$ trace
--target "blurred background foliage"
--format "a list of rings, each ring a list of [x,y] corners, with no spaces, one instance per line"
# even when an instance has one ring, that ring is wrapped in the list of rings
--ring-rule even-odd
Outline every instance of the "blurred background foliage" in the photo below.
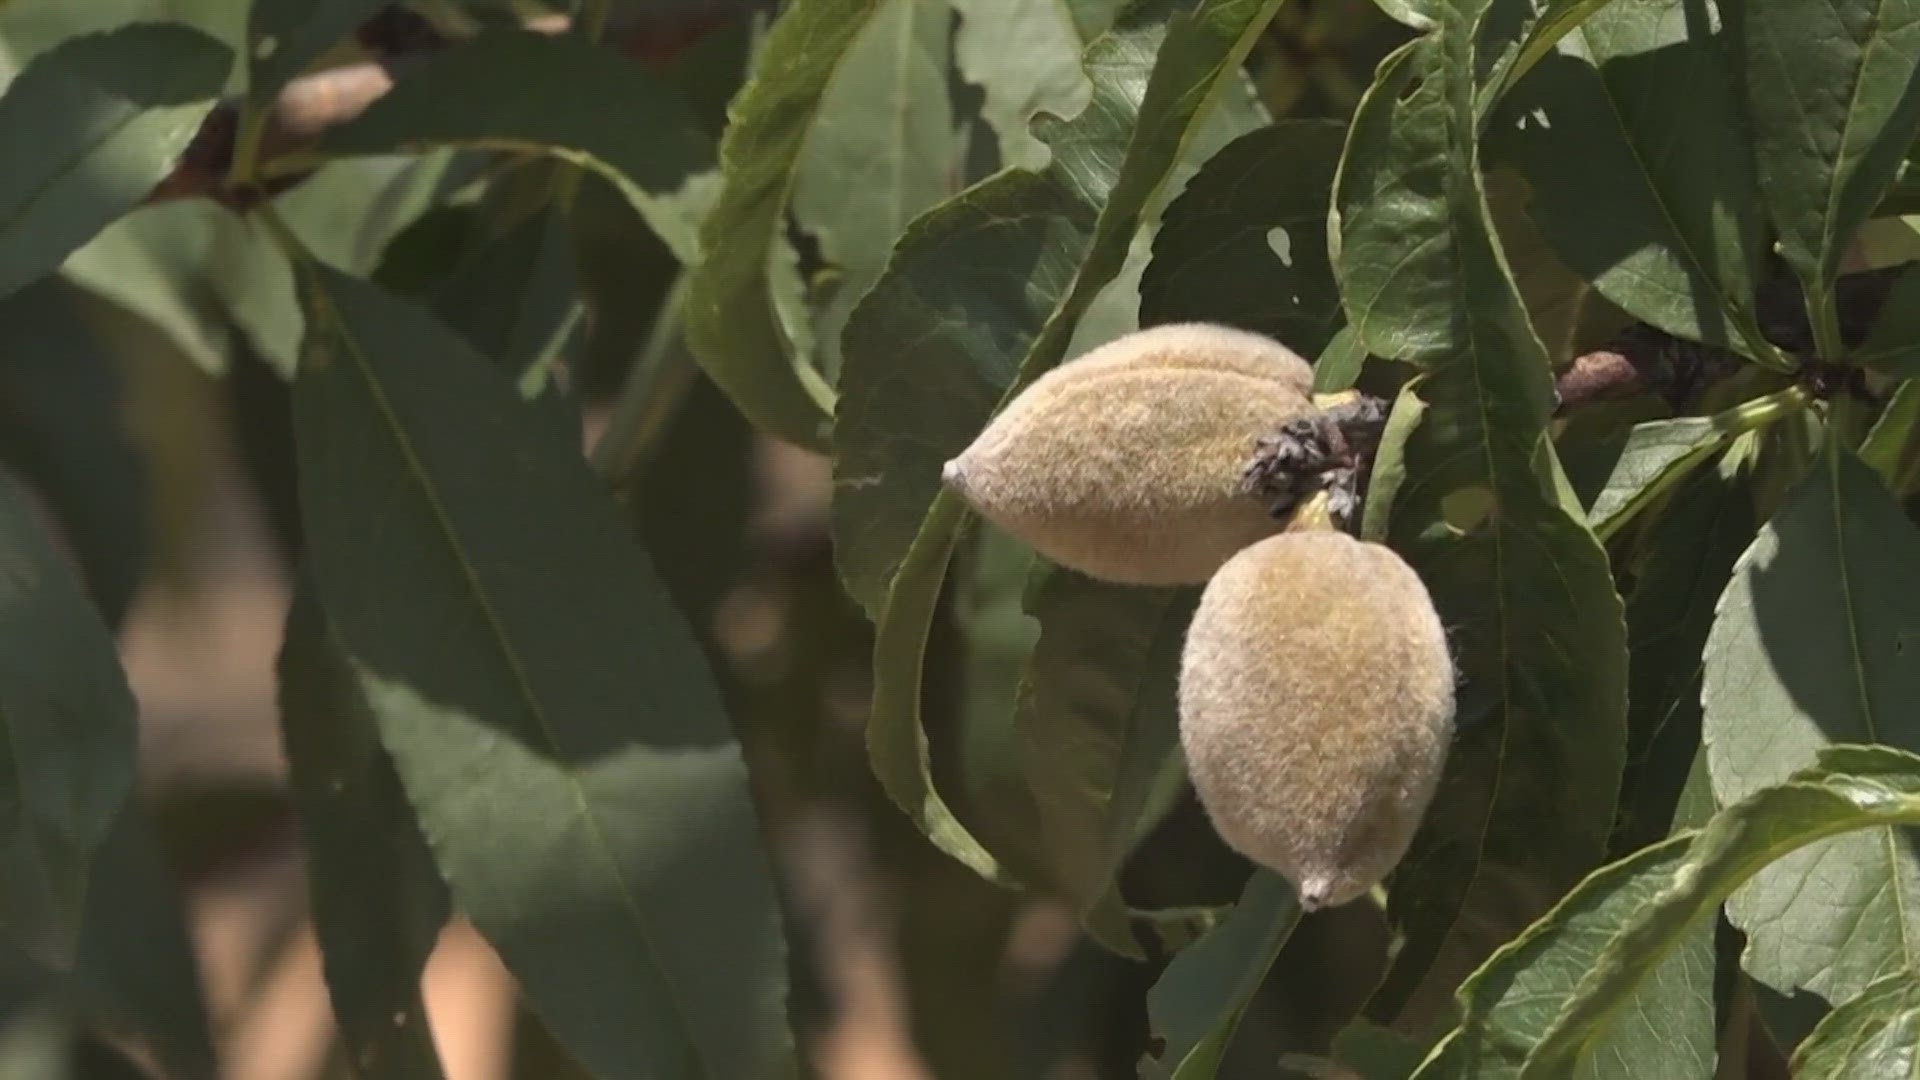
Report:
[[[756,435],[691,360],[682,335],[680,260],[607,179],[533,154],[459,148],[333,159],[271,198],[278,215],[320,259],[422,303],[482,352],[524,373],[530,392],[552,379],[586,419],[587,438],[618,429],[629,485],[620,493],[676,602],[695,624],[746,746],[765,828],[776,844],[790,916],[795,1015],[811,1070],[824,1077],[1130,1078],[1150,1043],[1143,1003],[1167,950],[1133,963],[1087,938],[1069,902],[997,889],[934,849],[875,787],[863,747],[873,629],[839,584],[827,533],[828,472],[822,457]],[[271,688],[273,664],[300,543],[287,384],[304,325],[286,258],[257,223],[212,198],[160,199],[125,216],[68,258],[58,274],[0,299],[0,459],[38,495],[120,641],[143,712],[140,799],[122,818],[89,903],[87,946],[75,971],[57,978],[20,955],[0,966],[0,1077],[136,1076],[139,1059],[198,1076],[216,1052],[228,1075],[256,1080],[348,1074],[320,985]],[[1048,153],[1023,124],[1036,108],[1070,117],[1086,101],[1079,49],[1114,19],[1115,0],[892,0],[844,61],[798,168],[775,289],[783,328],[830,376],[839,366],[840,330],[912,217],[1006,164],[1038,165]],[[1037,634],[1021,607],[1031,559],[1000,536],[980,532],[947,588],[929,649],[925,721],[965,819],[1012,851],[1031,841],[994,822],[994,805],[1020,778],[1005,774],[1013,687]],[[1284,5],[1247,60],[1244,92],[1187,167],[1260,117],[1345,119],[1380,59],[1410,35],[1366,0],[1298,0]],[[1273,1076],[1272,1047],[1322,1046],[1357,1012],[1383,970],[1387,928],[1359,904],[1304,922],[1246,1015],[1221,1076]],[[746,0],[615,0],[604,41],[682,92],[705,138],[716,141],[773,10]],[[449,1075],[461,1080],[574,1074],[474,936],[453,928],[429,968],[428,997]],[[1245,874],[1177,784],[1164,791],[1120,892],[1135,909],[1179,913],[1163,925],[1175,945],[1238,896]],[[249,0],[8,0],[0,5],[0,80],[68,38],[153,18],[188,23],[244,52]],[[571,15],[569,5],[505,0],[416,0],[387,26],[459,39],[487,25]],[[1080,328],[1076,349],[1132,327],[1150,232]],[[340,68],[410,51],[408,39],[367,42],[364,34],[327,50],[310,68]],[[923,64],[908,98],[875,89],[902,59]],[[884,213],[865,185],[875,168],[889,174]],[[900,131],[872,123],[873,110],[899,110]]]

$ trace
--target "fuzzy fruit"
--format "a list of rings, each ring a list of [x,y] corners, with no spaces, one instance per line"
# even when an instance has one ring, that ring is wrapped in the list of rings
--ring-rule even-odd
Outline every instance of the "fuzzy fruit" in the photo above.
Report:
[[[1104,580],[1147,586],[1202,583],[1235,552],[1284,526],[1242,483],[1261,437],[1312,411],[1310,367],[1299,356],[1265,336],[1208,324],[1174,324],[1123,336],[1045,374],[1011,402],[964,452],[944,466],[943,481],[986,518],[1058,564]]]
[[[1179,691],[1181,738],[1193,784],[1217,831],[1232,848],[1294,882],[1304,910],[1340,905],[1366,893],[1401,860],[1434,792],[1453,735],[1456,681],[1443,627],[1421,579],[1393,550],[1333,530],[1287,532],[1256,543],[1227,562],[1207,586],[1187,632]]]

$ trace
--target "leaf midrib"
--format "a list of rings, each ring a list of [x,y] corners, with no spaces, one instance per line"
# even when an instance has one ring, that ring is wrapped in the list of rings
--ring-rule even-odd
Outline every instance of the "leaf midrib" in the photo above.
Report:
[[[341,317],[324,284],[316,278],[314,283],[327,307],[325,315],[329,317],[397,445],[410,476],[415,480],[488,626],[490,635],[506,663],[522,700],[551,750],[557,753],[560,745],[555,730],[501,621],[445,505],[369,357]],[[573,767],[556,762],[596,849],[620,889],[621,897],[667,992],[669,1002],[693,1052],[692,1057],[704,1077],[721,1076],[705,1059],[706,1049],[692,1025],[689,1012],[668,966],[661,961],[656,937],[627,880]]]

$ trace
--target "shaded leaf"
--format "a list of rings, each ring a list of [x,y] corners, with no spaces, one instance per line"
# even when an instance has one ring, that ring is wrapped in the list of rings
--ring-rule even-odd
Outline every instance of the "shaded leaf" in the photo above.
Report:
[[[1879,316],[1865,339],[1851,357],[1852,362],[1873,368],[1889,376],[1899,378],[1920,378],[1920,267],[1901,272],[1890,289]]]
[[[281,732],[289,768],[288,780],[302,826],[313,917],[336,1022],[356,1074],[364,1080],[385,1077],[425,1080],[442,1075],[420,989],[421,974],[449,914],[449,898],[386,752],[380,745],[372,709],[305,580],[294,591],[278,665]]]
[[[1489,120],[1487,153],[1494,162],[1509,163],[1524,173],[1530,193],[1528,214],[1567,265],[1627,313],[1679,337],[1722,345],[1764,359],[1777,354],[1759,331],[1754,288],[1764,244],[1751,149],[1736,94],[1734,44],[1710,8],[1693,0],[1664,0],[1655,4],[1610,4],[1596,11],[1516,86]]]
[[[1268,334],[1304,356],[1320,353],[1344,317],[1326,248],[1326,224],[1334,176],[1344,141],[1344,127],[1331,121],[1292,120],[1250,131],[1211,157],[1168,208],[1154,242],[1154,256],[1141,283],[1141,323],[1147,325],[1186,321],[1212,321]]]
[[[1422,359],[1427,371],[1405,386],[1383,441],[1382,463],[1394,469],[1388,448],[1404,439],[1400,469],[1368,502],[1367,530],[1375,532],[1375,498],[1392,503],[1385,539],[1420,572],[1449,631],[1462,682],[1457,738],[1444,781],[1396,881],[1392,903],[1408,938],[1369,1012],[1416,1029],[1446,1005],[1439,996],[1602,859],[1626,750],[1626,632],[1604,550],[1575,513],[1548,436],[1552,391],[1550,369],[1492,233],[1473,141],[1473,85],[1464,28],[1453,24],[1387,60],[1356,115],[1340,188],[1344,204],[1352,171],[1384,179],[1422,175],[1430,204],[1412,221],[1398,208],[1362,201],[1343,211],[1348,237],[1364,237],[1375,258],[1412,256],[1398,268],[1368,265],[1371,280],[1387,286],[1368,315],[1348,292],[1349,311],[1362,335]],[[1443,263],[1414,255],[1387,233],[1396,221],[1445,254]]]
[[[462,336],[476,350],[526,382],[522,388],[544,385],[547,368],[574,322],[578,308],[576,266],[566,209],[552,205],[494,228],[490,234],[479,237],[444,281],[431,291],[431,308],[449,328]]]
[[[837,414],[834,519],[837,558],[851,594],[877,616],[873,714],[868,731],[870,756],[884,788],[938,845],[984,875],[1004,881],[1006,873],[959,821],[933,787],[919,711],[922,665],[929,624],[967,509],[939,483],[940,464],[967,446],[996,406],[1063,359],[1084,314],[1123,268],[1146,215],[1165,186],[1217,85],[1231,79],[1279,0],[1214,0],[1174,14],[1172,2],[1149,0],[1123,14],[1115,29],[1089,46],[1083,63],[1095,85],[1093,102],[1077,119],[1035,125],[1055,154],[1046,174],[1009,169],[924,214],[900,241],[887,272],[855,312],[845,338],[844,396]],[[913,341],[911,378],[902,378],[902,341]]]
[[[1683,417],[1651,421],[1634,425],[1609,476],[1587,511],[1588,522],[1599,537],[1608,538],[1619,532],[1636,515],[1687,478],[1698,467],[1724,448],[1737,432],[1724,430],[1710,417]]]
[[[960,19],[954,38],[955,61],[961,76],[984,91],[981,114],[997,138],[1002,164],[1031,169],[1045,168],[1049,148],[1030,133],[1030,122],[1037,115],[1075,116],[1086,102],[1090,87],[1079,63],[1083,40],[1068,0],[953,0]]]
[[[109,628],[119,627],[141,583],[150,550],[147,470],[122,415],[123,384],[116,359],[90,324],[72,288],[48,278],[0,300],[0,461],[34,489],[60,524],[61,535],[79,563],[91,597]]]
[[[1291,886],[1275,874],[1257,870],[1250,878],[1238,903],[1219,925],[1179,954],[1167,967],[1147,997],[1151,1028],[1160,1042],[1159,1052],[1140,1061],[1141,1080],[1212,1080],[1241,1017],[1301,917]]]
[[[1920,823],[1920,758],[1891,748],[1833,745],[1821,751],[1818,764],[1777,785],[1760,789],[1720,811],[1694,837],[1684,858],[1674,865],[1664,886],[1649,896],[1597,950],[1573,993],[1561,1005],[1526,1060],[1521,1074],[1527,1080],[1572,1077],[1620,1019],[1619,1014],[1698,922],[1753,875],[1807,845],[1856,830]],[[1581,902],[1577,893],[1565,902]]]
[[[81,933],[92,865],[133,785],[137,707],[121,668],[112,637],[65,558],[48,536],[45,511],[31,492],[10,475],[0,471],[0,554],[6,573],[0,581],[0,769],[0,860],[8,869],[0,878],[0,932],[38,961],[63,970],[72,964]]]
[[[10,291],[54,271],[75,250],[145,197],[172,168],[215,102],[233,56],[218,40],[179,24],[150,23],[70,40],[37,57],[0,95],[0,155],[13,164],[0,178],[0,292]]]
[[[1802,281],[1819,352],[1825,359],[1839,361],[1843,349],[1832,287],[1849,244],[1893,182],[1920,129],[1920,88],[1914,84],[1920,51],[1912,45],[1920,8],[1907,0],[1787,0],[1743,7],[1735,27],[1744,48],[1746,96],[1762,200],[1779,234],[1778,250]]]
[[[349,36],[363,22],[387,5],[385,0],[251,0],[248,20],[249,96],[256,101],[269,102],[283,86],[338,43]]]
[[[780,920],[737,745],[694,640],[672,608],[607,492],[580,456],[577,433],[549,412],[522,406],[511,377],[422,313],[368,285],[308,261],[300,267],[310,329],[293,395],[303,509],[315,588],[369,700],[385,744],[458,906],[492,943],[555,1035],[589,1068],[605,1076],[773,1076],[791,1069]]]
[[[1859,449],[1862,460],[1876,471],[1890,490],[1901,497],[1920,489],[1920,379],[1908,379],[1897,387]]]
[[[1702,657],[1718,601],[1738,559],[1758,529],[1751,492],[1742,471],[1723,458],[1716,468],[1702,469],[1678,489],[1670,505],[1648,528],[1631,563],[1635,583],[1626,605],[1630,652],[1628,761],[1622,787],[1622,828],[1616,832],[1615,851],[1629,851],[1669,834],[1681,790],[1688,781],[1688,766],[1700,746]]]
[[[322,152],[340,154],[385,154],[454,145],[486,149],[545,152],[593,169],[617,186],[684,264],[697,258],[699,221],[711,199],[712,143],[681,93],[638,63],[572,35],[548,35],[530,31],[492,30],[423,61],[357,118],[329,130],[318,146]],[[604,123],[601,110],[609,102],[618,102],[626,122]]]
[[[1026,607],[1042,628],[1022,683],[1017,718],[1028,780],[1038,804],[1045,841],[1042,863],[1103,945],[1125,955],[1142,956],[1129,928],[1116,880],[1124,860],[1165,813],[1184,785],[1176,696],[1181,646],[1198,590],[1145,589],[1109,584],[1056,568],[1044,578]]]
[[[1793,1075],[1808,1080],[1863,1080],[1912,1074],[1918,1064],[1916,1047],[1920,1047],[1920,984],[1911,972],[1901,972],[1875,982],[1827,1016],[1794,1053]]]
[[[199,974],[196,943],[190,933],[179,886],[163,860],[159,841],[140,805],[129,800],[112,824],[94,866],[72,973],[54,980],[69,1002],[97,1026],[148,1048],[170,1077],[179,1080],[215,1080],[218,1064]]]
[[[1743,556],[1722,599],[1705,653],[1704,731],[1716,796],[1726,804],[1788,778],[1830,744],[1872,742],[1920,750],[1920,721],[1911,704],[1920,698],[1920,663],[1904,654],[1903,636],[1920,630],[1920,534],[1866,466],[1830,444]],[[1877,828],[1809,846],[1756,876],[1728,905],[1729,919],[1749,935],[1743,963],[1750,975],[1785,994],[1804,987],[1838,1004],[1891,971],[1920,969],[1920,869],[1908,834]]]
[[[914,217],[953,192],[956,186],[957,150],[946,73],[952,11],[945,0],[884,0],[839,62],[795,171],[791,205],[796,222],[815,237],[822,257],[839,271],[835,289],[814,320],[821,367],[830,374],[840,368],[840,333],[858,300],[881,274],[893,244]]]
[[[816,124],[837,68],[882,0],[797,0],[783,11],[759,49],[752,78],[736,95],[719,151],[724,185],[699,235],[705,256],[690,279],[687,339],[703,367],[758,428],[812,448],[825,443],[835,411],[832,391],[804,353],[791,347],[774,306],[769,266],[784,231],[787,203],[805,145]]]

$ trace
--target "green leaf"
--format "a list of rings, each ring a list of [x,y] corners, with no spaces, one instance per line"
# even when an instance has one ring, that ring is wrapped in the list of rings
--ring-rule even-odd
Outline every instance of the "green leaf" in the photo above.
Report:
[[[1700,743],[1702,656],[1718,601],[1738,560],[1757,530],[1751,490],[1742,472],[1724,459],[1716,468],[1702,469],[1677,490],[1669,506],[1648,527],[1631,562],[1634,586],[1626,606],[1630,651],[1628,763],[1622,785],[1622,828],[1616,832],[1615,851],[1631,850],[1669,834],[1679,796]]]
[[[697,228],[712,196],[713,146],[688,103],[674,87],[653,77],[644,66],[574,35],[548,35],[530,31],[492,30],[422,62],[357,118],[328,131],[318,150],[336,154],[387,154],[445,146],[543,152],[595,170],[617,186],[684,264],[698,258]],[[608,102],[619,102],[621,122],[606,121]]]
[[[1402,221],[1447,255],[1443,265],[1415,253],[1369,312],[1348,293],[1349,310],[1363,337],[1384,318],[1394,330],[1380,343],[1416,349],[1427,370],[1404,387],[1382,445],[1404,440],[1401,477],[1389,475],[1387,541],[1421,573],[1447,626],[1464,683],[1460,706],[1463,729],[1452,751],[1446,778],[1396,882],[1393,904],[1409,938],[1370,1010],[1377,1020],[1419,1014],[1502,941],[1515,915],[1524,922],[1601,861],[1613,815],[1625,749],[1626,632],[1604,549],[1573,511],[1548,435],[1552,391],[1550,369],[1491,229],[1473,138],[1473,85],[1462,28],[1451,24],[1387,60],[1356,114],[1343,173],[1403,178],[1422,173],[1429,204],[1418,221]],[[1362,201],[1347,212],[1348,235],[1400,250],[1383,230],[1405,210]],[[1452,141],[1429,139],[1430,128],[1455,134]],[[1379,515],[1368,506],[1369,533]]]
[[[791,347],[774,306],[769,266],[785,228],[787,205],[804,148],[817,124],[835,74],[864,27],[879,9],[881,0],[797,0],[782,13],[759,49],[753,77],[734,99],[720,152],[724,185],[699,235],[705,255],[690,281],[687,338],[702,366],[756,425],[777,436],[812,448],[825,444],[835,410],[833,391],[805,356]]]
[[[113,639],[64,557],[45,532],[44,509],[33,494],[12,477],[0,471],[0,555],[8,571],[0,596],[0,804],[0,866],[0,931],[37,960],[59,969],[71,966],[81,929],[91,866],[133,784],[137,707],[118,660]]]
[[[945,0],[884,0],[843,57],[820,105],[820,114],[799,156],[792,196],[794,218],[818,242],[821,256],[839,271],[834,293],[815,318],[820,364],[829,374],[840,369],[840,334],[856,303],[879,277],[895,241],[917,215],[954,192],[959,145],[954,135],[946,69],[952,11]]]
[[[1326,225],[1333,180],[1344,141],[1344,127],[1331,121],[1291,119],[1247,133],[1210,158],[1169,207],[1155,238],[1153,259],[1141,284],[1140,318],[1143,326],[1184,321],[1211,321],[1266,333],[1304,356],[1321,352],[1344,318],[1326,247]]]
[[[934,791],[919,710],[923,658],[930,620],[967,511],[939,482],[940,466],[970,442],[997,406],[1063,359],[1084,314],[1124,267],[1133,242],[1215,92],[1233,77],[1279,0],[1213,0],[1175,14],[1173,0],[1149,0],[1124,14],[1115,28],[1088,48],[1084,64],[1095,81],[1094,102],[1075,120],[1037,124],[1037,132],[1055,151],[1046,174],[1010,169],[950,199],[917,221],[898,244],[888,270],[855,312],[845,335],[844,395],[836,419],[834,530],[837,558],[850,593],[877,616],[874,702],[868,734],[870,755],[883,787],[937,845],[986,876],[1005,881],[1005,872]],[[903,357],[900,341],[916,343]]]
[[[144,198],[168,174],[214,104],[232,60],[230,51],[215,39],[181,25],[154,23],[73,39],[37,57],[0,95],[0,154],[12,164],[0,179],[0,294],[52,273],[71,253]]]
[[[281,730],[289,767],[289,784],[302,826],[313,917],[335,1018],[355,1074],[365,1080],[387,1077],[425,1080],[442,1075],[420,990],[421,975],[449,913],[449,899],[387,753],[380,745],[374,715],[348,658],[341,650],[306,580],[294,590],[278,665]]]
[[[1618,532],[1635,515],[1686,478],[1694,469],[1724,448],[1732,435],[1718,430],[1711,417],[1682,417],[1635,424],[1606,482],[1588,509],[1588,519],[1596,534],[1606,537]]]
[[[1875,369],[1893,378],[1920,378],[1920,267],[1903,271],[1890,288],[1877,320],[1860,346],[1850,358],[1852,362]]]
[[[1031,596],[1026,610],[1040,622],[1041,633],[1022,682],[1017,719],[1029,784],[1037,800],[1044,837],[1043,863],[1101,944],[1124,955],[1142,957],[1127,922],[1116,879],[1125,859],[1169,807],[1184,785],[1176,694],[1181,646],[1197,591],[1116,586],[1056,568]]]
[[[1374,84],[1353,115],[1335,183],[1332,260],[1348,318],[1365,350],[1375,356],[1421,364],[1455,347],[1451,281],[1455,269],[1443,196],[1448,184],[1447,106],[1435,83],[1427,83],[1397,103],[1394,94],[1411,88],[1435,63],[1432,38],[1407,43],[1380,63]]]
[[[955,61],[961,76],[984,91],[981,115],[997,136],[1000,160],[1007,165],[1037,170],[1046,167],[1050,150],[1030,133],[1030,122],[1037,115],[1075,116],[1088,100],[1089,83],[1079,64],[1083,43],[1068,0],[953,0],[960,19],[954,38]]]
[[[1793,1075],[1804,1080],[1863,1080],[1912,1074],[1915,1066],[1915,1046],[1920,1043],[1920,985],[1911,972],[1900,972],[1876,982],[1826,1016],[1795,1052],[1792,1064]]]
[[[1920,488],[1920,379],[1908,379],[1897,387],[1859,449],[1862,460],[1876,471],[1890,490],[1898,496],[1910,495]]]
[[[1839,361],[1843,350],[1832,288],[1848,245],[1891,185],[1920,129],[1920,89],[1914,85],[1920,54],[1909,41],[1920,7],[1911,0],[1784,0],[1742,7],[1735,28],[1744,48],[1747,107],[1762,200],[1779,234],[1778,250],[1802,281],[1819,352],[1826,360]]]
[[[1709,6],[1694,15],[1692,0],[1666,0],[1652,4],[1611,4],[1595,12],[1518,84],[1489,120],[1487,155],[1524,173],[1531,195],[1529,215],[1564,261],[1621,309],[1676,336],[1729,347],[1763,359],[1776,355],[1759,330],[1754,289],[1764,245],[1752,155],[1735,90],[1736,47]]]
[[[1364,368],[1367,354],[1357,332],[1349,325],[1343,325],[1332,337],[1320,353],[1314,364],[1313,392],[1326,394],[1335,393],[1350,389],[1356,384]]]
[[[512,378],[419,310],[317,263],[300,265],[309,330],[293,395],[303,509],[316,594],[348,656],[457,906],[492,943],[550,1029],[590,1070],[607,1077],[783,1075],[793,1067],[785,1014],[785,959],[778,910],[739,751],[696,643],[671,606],[608,493],[581,458],[577,430],[521,402]]]
[[[247,31],[249,59],[248,95],[255,102],[270,102],[282,87],[385,6],[385,0],[251,0]]]
[[[578,312],[576,265],[566,209],[551,204],[517,220],[494,225],[489,235],[481,235],[431,295],[431,307],[448,328],[463,336],[474,349],[533,385],[544,385],[547,366],[557,353]]]
[[[79,563],[91,597],[109,628],[118,627],[136,596],[150,553],[147,470],[120,408],[124,387],[116,356],[86,318],[87,310],[76,290],[54,279],[45,279],[0,300],[0,461],[36,491],[60,524],[63,537]]]
[[[168,1077],[183,1080],[216,1080],[219,1070],[198,969],[196,947],[178,885],[166,865],[158,838],[137,802],[129,800],[112,823],[94,866],[72,972],[52,980],[65,999],[98,1026],[148,1048]]]
[[[1237,905],[1219,925],[1178,955],[1167,967],[1148,995],[1148,1011],[1152,1030],[1163,1045],[1158,1054],[1140,1061],[1141,1080],[1212,1080],[1241,1017],[1301,917],[1291,886],[1278,876],[1262,870],[1252,874]]]
[[[1523,1062],[1586,974],[1595,956],[1622,932],[1635,914],[1670,884],[1694,842],[1690,832],[1649,847],[1596,872],[1465,981],[1457,992],[1463,1017],[1445,1048],[1415,1074],[1415,1080],[1469,1077],[1485,1080],[1519,1077]],[[1624,1018],[1585,1051],[1580,1068],[1563,1075],[1588,1080],[1658,1076],[1666,1080],[1712,1080],[1716,1062],[1713,927],[1705,924],[1684,936],[1625,1004]]]
[[[147,321],[204,372],[217,376],[226,373],[229,343],[223,326],[198,286],[211,246],[209,234],[217,220],[228,212],[210,202],[179,200],[136,208],[113,222],[68,257],[58,276],[104,298]]]
[[[1716,796],[1725,804],[1782,781],[1834,743],[1879,743],[1920,751],[1920,664],[1904,653],[1903,636],[1920,630],[1920,534],[1872,473],[1849,453],[1829,445],[1743,556],[1723,597],[1705,653],[1704,731]],[[1785,994],[1804,987],[1837,1004],[1892,970],[1920,970],[1920,863],[1909,849],[1910,835],[1877,828],[1811,846],[1761,873],[1728,906],[1729,919],[1749,935],[1743,963],[1750,975]]]
[[[1810,844],[1857,830],[1920,824],[1920,757],[1885,747],[1834,745],[1821,752],[1820,763],[1775,786],[1763,788],[1717,813],[1695,837],[1684,858],[1673,867],[1664,886],[1650,895],[1596,951],[1577,987],[1561,1006],[1528,1057],[1521,1075],[1528,1080],[1554,1080],[1574,1075],[1616,1022],[1618,1015],[1686,937],[1695,924],[1756,873]]]

